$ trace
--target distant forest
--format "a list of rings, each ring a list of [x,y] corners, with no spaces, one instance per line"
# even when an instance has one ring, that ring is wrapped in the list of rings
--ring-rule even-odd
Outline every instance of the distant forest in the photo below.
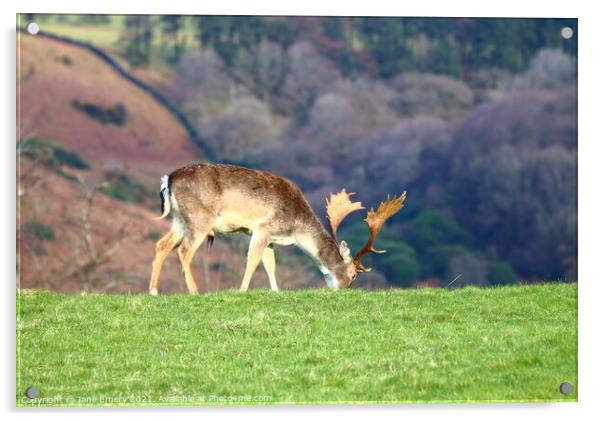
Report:
[[[126,57],[133,63],[146,63],[150,60],[152,39],[158,36],[167,53],[165,57],[177,61],[183,50],[185,19],[193,19],[193,42],[204,48],[213,48],[227,66],[233,65],[243,50],[252,51],[264,42],[271,42],[285,50],[300,40],[308,40],[327,58],[333,62],[344,77],[363,75],[388,79],[402,72],[423,72],[447,75],[465,80],[470,79],[475,71],[485,68],[496,68],[516,71],[525,70],[537,52],[543,48],[560,49],[574,57],[577,51],[576,32],[571,43],[565,42],[558,34],[563,26],[575,27],[575,19],[495,19],[441,18],[404,18],[382,17],[334,18],[293,17],[211,16],[186,17],[178,16],[131,16],[124,19],[126,29],[124,35]]]
[[[297,182],[319,214],[323,215],[326,195],[345,186],[369,207],[388,195],[408,191],[407,207],[392,219],[377,245],[389,252],[371,262],[376,270],[366,280],[372,287],[465,284],[491,285],[544,280],[577,280],[577,23],[576,19],[370,18],[175,16],[126,16],[117,20],[108,16],[79,16],[73,24],[118,27],[118,37],[108,48],[125,59],[133,69],[152,69],[163,76],[154,85],[188,117],[219,160],[269,170],[286,176]],[[356,250],[364,242],[367,230],[360,216],[347,220],[340,234]],[[572,28],[572,39],[561,37],[562,27]]]

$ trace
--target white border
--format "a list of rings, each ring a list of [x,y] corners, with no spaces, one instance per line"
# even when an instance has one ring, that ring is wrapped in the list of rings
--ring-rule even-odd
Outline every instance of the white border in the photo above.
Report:
[[[312,0],[292,2],[261,0],[224,0],[209,2],[178,0],[151,2],[126,2],[118,0],[107,0],[92,3],[63,0],[59,1],[20,0],[18,8],[20,12],[52,13],[97,13],[158,14],[243,14],[260,15],[336,15],[356,16],[377,15],[402,16],[428,16],[523,17],[577,17],[577,12],[581,10],[575,2],[547,1],[544,8],[539,5],[531,5],[524,1],[516,0],[507,0],[485,5],[479,1],[459,0],[461,1],[423,0],[416,2],[397,2],[378,0],[367,2],[356,2],[337,0],[326,1]]]
[[[318,415],[331,417],[341,412],[345,418],[375,416],[392,419],[402,417],[437,419],[481,420],[485,417],[492,420],[516,417],[551,420],[572,417],[587,418],[591,414],[598,413],[601,355],[599,334],[600,306],[595,301],[600,295],[602,281],[597,243],[601,237],[600,220],[602,212],[599,188],[602,135],[600,128],[600,78],[602,74],[599,43],[602,38],[602,23],[593,2],[561,1],[530,2],[514,0],[490,2],[472,2],[467,0],[402,2],[373,0],[368,2],[309,0],[290,2],[258,0],[220,0],[215,2],[183,0],[135,3],[118,0],[92,2],[61,0],[22,0],[18,4],[2,3],[3,40],[2,45],[4,64],[0,66],[4,108],[0,115],[4,135],[2,143],[3,176],[1,217],[2,248],[0,255],[0,266],[3,270],[4,301],[2,331],[2,361],[5,367],[1,384],[2,408],[10,418],[20,411],[27,418],[59,419],[85,416],[97,419],[108,414],[119,419],[125,419],[142,412],[149,419],[157,419],[175,411],[178,417],[200,416],[214,418],[226,415],[248,419],[276,419],[285,414],[292,420]],[[240,407],[162,408],[144,409],[132,408],[116,409],[102,408],[92,409],[17,410],[14,406],[14,327],[15,212],[14,208],[15,186],[15,37],[14,32],[16,12],[55,13],[122,13],[221,14],[344,15],[523,17],[579,17],[579,276],[579,403],[547,404],[465,405],[322,406],[256,407],[250,408]]]

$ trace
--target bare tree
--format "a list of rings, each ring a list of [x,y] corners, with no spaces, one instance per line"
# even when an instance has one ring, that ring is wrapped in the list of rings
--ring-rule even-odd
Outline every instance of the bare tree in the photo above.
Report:
[[[84,253],[80,253],[81,250],[75,249],[76,267],[66,277],[75,276],[81,277],[85,289],[89,289],[94,283],[98,269],[109,262],[111,257],[121,248],[123,244],[131,240],[141,238],[140,235],[127,234],[127,226],[122,226],[114,237],[102,248],[97,247],[93,239],[93,226],[91,220],[91,210],[96,193],[107,186],[107,182],[86,182],[79,174],[75,173],[74,174],[78,182],[82,186],[84,193],[84,200],[80,212],[80,217],[77,222],[80,228],[81,240],[83,240],[83,249]]]
[[[574,83],[576,80],[577,69],[576,60],[561,50],[547,49],[541,49],[532,60],[528,69],[511,80],[508,86],[501,86],[511,90],[521,91],[529,89],[533,90],[554,89]]]
[[[260,99],[268,101],[274,92],[277,92],[282,84],[284,83],[287,67],[286,57],[281,47],[277,44],[267,41],[263,41],[252,50],[240,49],[235,59],[234,66],[229,73],[233,78],[247,87]]]
[[[460,112],[474,106],[474,95],[470,88],[462,81],[446,76],[430,74],[404,73],[395,78],[392,82],[396,92],[396,97],[393,102],[397,110],[405,115],[425,115],[438,116],[448,119],[455,117]]]
[[[27,251],[27,261],[32,264],[38,284],[44,288],[61,289],[61,281],[75,278],[80,280],[84,289],[88,290],[98,282],[98,270],[108,264],[125,243],[141,238],[141,235],[133,235],[128,232],[127,225],[121,228],[101,245],[95,233],[95,226],[98,222],[98,218],[93,216],[94,200],[98,192],[106,186],[106,182],[92,182],[84,180],[80,174],[62,169],[76,179],[83,192],[83,200],[79,206],[64,205],[61,212],[63,219],[59,230],[55,230],[52,241],[57,244],[55,249],[70,250],[66,253],[58,252],[49,253],[41,243],[40,239],[27,234],[20,236],[19,240],[20,252]]]
[[[203,132],[214,150],[222,156],[226,156],[230,159],[239,161],[250,160],[260,155],[262,150],[277,145],[278,141],[279,127],[265,103],[251,97],[234,100],[220,118],[216,118]]]
[[[339,78],[340,76],[335,66],[319,54],[310,43],[304,42],[300,42],[290,47],[287,52],[288,58],[288,72],[283,87],[283,93],[291,98],[303,108],[308,107],[320,93],[323,93],[327,86]]]

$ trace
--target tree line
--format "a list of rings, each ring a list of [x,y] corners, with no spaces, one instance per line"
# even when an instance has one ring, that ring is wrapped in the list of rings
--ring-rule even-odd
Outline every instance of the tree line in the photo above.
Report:
[[[172,78],[159,88],[186,116],[211,149],[216,159],[277,172],[298,183],[318,213],[322,212],[326,195],[345,187],[355,192],[368,207],[385,195],[409,191],[407,204],[380,237],[378,247],[390,251],[373,262],[376,270],[363,278],[371,287],[392,285],[409,286],[426,282],[434,285],[497,284],[554,279],[577,280],[577,202],[576,21],[571,19],[361,18],[202,16],[128,16],[123,19],[118,49],[131,66],[152,66],[158,62],[167,63]],[[340,234],[356,250],[366,239],[366,226],[359,217],[347,220]],[[570,41],[560,37],[560,29],[569,25],[576,35]]]
[[[159,16],[126,16],[122,30],[123,50],[133,66],[146,65],[151,55],[151,39],[156,36],[162,47],[164,58],[175,63],[187,47],[213,48],[227,64],[231,64],[240,49],[252,49],[263,41],[273,42],[285,49],[300,39],[308,40],[320,48],[321,52],[335,63],[343,75],[369,74],[374,77],[390,78],[401,72],[417,71],[448,75],[468,79],[476,69],[494,67],[513,71],[524,70],[538,51],[543,48],[561,49],[574,57],[578,42],[566,42],[559,36],[561,27],[570,26],[577,37],[573,19],[432,18],[356,17],[267,17],[245,16],[193,16],[163,15]],[[186,32],[190,33],[193,44],[186,46]]]

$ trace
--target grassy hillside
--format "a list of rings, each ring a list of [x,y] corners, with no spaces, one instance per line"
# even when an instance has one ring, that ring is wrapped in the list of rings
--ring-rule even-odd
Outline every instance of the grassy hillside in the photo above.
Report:
[[[469,288],[453,290],[393,290],[374,292],[313,290],[277,293],[257,289],[245,294],[230,291],[193,297],[185,295],[151,297],[144,295],[85,295],[69,296],[25,289],[18,297],[18,343],[17,398],[19,405],[33,405],[22,397],[27,386],[38,386],[41,398],[56,398],[55,404],[92,404],[204,403],[377,402],[514,401],[575,401],[577,397],[577,286],[573,284],[547,284],[486,289]],[[576,386],[572,394],[564,396],[557,389],[564,380]],[[245,397],[235,402],[231,396]]]

